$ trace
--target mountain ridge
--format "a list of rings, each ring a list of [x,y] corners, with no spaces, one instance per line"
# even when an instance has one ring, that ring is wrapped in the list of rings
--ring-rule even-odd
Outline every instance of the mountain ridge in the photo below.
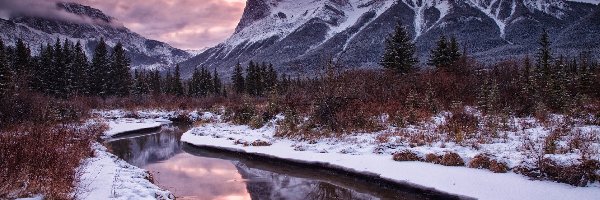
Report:
[[[272,62],[283,72],[314,71],[326,59],[331,58],[350,68],[378,67],[377,63],[383,51],[383,41],[392,31],[397,21],[401,22],[411,34],[417,45],[417,55],[423,64],[427,58],[429,50],[441,34],[456,36],[474,58],[484,61],[495,61],[523,56],[531,53],[531,46],[535,45],[543,29],[548,30],[554,40],[555,48],[560,52],[571,52],[588,49],[586,44],[579,39],[572,41],[561,41],[566,38],[577,38],[575,33],[587,31],[586,25],[594,22],[586,19],[600,9],[597,5],[559,0],[405,0],[398,1],[386,0],[307,0],[298,1],[278,0],[248,0],[241,20],[233,35],[222,43],[182,63],[182,71],[187,72],[201,66],[219,69],[223,74],[231,71],[237,62],[246,63],[252,60],[260,62]],[[589,35],[587,41],[593,41],[600,36]],[[579,22],[585,24],[576,26]]]
[[[48,43],[52,44],[58,39],[62,40],[67,39],[73,42],[81,42],[88,57],[93,56],[93,50],[98,43],[100,38],[104,38],[109,46],[114,46],[117,42],[121,42],[132,60],[132,68],[158,69],[170,66],[183,61],[191,57],[188,52],[175,48],[165,43],[159,41],[148,39],[130,30],[121,24],[114,18],[105,14],[101,11],[95,8],[75,3],[57,3],[55,8],[62,15],[54,16],[38,16],[25,13],[21,13],[15,14],[8,19],[0,19],[0,28],[3,30],[0,36],[8,45],[14,45],[17,39],[21,38],[29,44],[32,51],[35,54],[39,53],[39,47]]]

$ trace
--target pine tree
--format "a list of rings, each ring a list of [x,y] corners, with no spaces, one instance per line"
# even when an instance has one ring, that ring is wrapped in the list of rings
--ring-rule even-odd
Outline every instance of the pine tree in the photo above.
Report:
[[[173,86],[174,85],[173,82],[174,82],[173,79],[170,69],[168,69],[163,82],[164,82],[163,87],[164,88],[163,90],[165,94],[173,95],[175,94]]]
[[[215,67],[213,74],[213,89],[212,93],[215,95],[221,95],[222,83],[222,82],[216,69]]]
[[[384,68],[400,74],[404,74],[409,73],[415,70],[415,65],[418,61],[414,55],[415,53],[415,45],[409,35],[405,29],[399,22],[396,27],[395,32],[386,39],[385,46],[384,54],[380,63]]]
[[[11,77],[10,79],[11,73],[8,64],[7,57],[4,44],[1,38],[0,39],[0,98],[1,98],[5,97],[9,90],[10,83],[11,81]]]
[[[250,61],[248,66],[246,70],[246,79],[245,77],[246,85],[246,90],[248,94],[253,95],[258,95],[259,79],[259,67],[252,61]]]
[[[542,34],[538,43],[540,46],[539,50],[538,48],[537,58],[537,67],[542,71],[543,75],[544,76],[548,76],[550,72],[551,62],[553,56],[551,50],[550,45],[551,45],[549,36],[547,31],[545,29]]]
[[[452,68],[459,66],[454,66],[455,63],[461,59],[462,55],[460,52],[460,47],[455,37],[451,37],[449,42],[443,34],[437,42],[436,48],[432,49],[430,54],[430,58],[428,64],[434,66],[439,69],[444,69],[448,71],[454,72],[458,72],[460,70]]]
[[[111,80],[110,65],[111,64],[109,56],[108,48],[103,38],[101,38],[100,43],[96,46],[90,68],[89,79],[89,91],[91,95],[97,95],[103,97],[109,96],[109,80]]]
[[[451,64],[454,63],[460,59],[462,55],[460,51],[460,47],[457,41],[456,37],[452,36],[449,43],[450,45],[447,53]]]
[[[183,96],[184,94],[184,90],[180,74],[180,69],[179,65],[176,65],[176,66],[173,79],[172,81],[173,87],[172,85],[173,93],[174,95],[179,96]]]
[[[12,69],[17,76],[17,77],[22,78],[29,73],[31,61],[30,49],[27,46],[23,41],[22,39],[18,39],[16,43],[15,52],[15,56]]]
[[[430,58],[428,62],[428,65],[434,66],[439,69],[444,67],[448,64],[450,59],[449,58],[447,54],[449,48],[447,42],[446,38],[443,34],[439,39],[436,44],[436,48],[432,49],[430,54]]]
[[[58,90],[60,91],[59,97],[65,98],[74,95],[74,91],[76,87],[74,80],[75,80],[75,69],[73,61],[74,55],[74,46],[69,40],[65,39],[63,43],[63,49],[61,57],[62,61],[62,68],[63,70],[61,74],[61,84],[64,88]]]
[[[278,76],[272,64],[269,64],[266,74],[266,77],[265,84],[267,88],[265,89],[268,91],[272,91],[276,89],[277,85],[277,80]]]
[[[87,89],[90,87],[88,82],[90,70],[88,61],[84,50],[79,40],[74,47],[73,58],[73,72],[74,78],[73,82],[74,88],[73,87],[75,95],[89,95],[89,91]]]
[[[111,94],[121,96],[125,96],[129,94],[129,88],[131,84],[131,75],[129,71],[130,60],[127,56],[122,44],[122,43],[118,42],[113,49],[111,56],[111,68],[110,72],[112,77],[108,80],[111,80]]]
[[[152,74],[152,79],[151,84],[149,87],[151,88],[152,94],[156,96],[161,94],[165,91],[162,91],[162,83],[160,74],[158,70],[155,70]]]
[[[231,80],[233,84],[234,90],[237,94],[240,94],[244,92],[245,90],[245,81],[242,67],[240,63],[238,62],[235,67],[234,70]]]
[[[199,95],[199,94],[200,74],[197,68],[195,68],[193,74],[192,73],[192,78],[189,83],[188,90],[188,96],[194,97],[198,97]]]
[[[521,98],[521,104],[522,108],[521,112],[524,114],[530,115],[534,113],[534,110],[536,103],[534,102],[536,98],[535,81],[535,77],[532,68],[531,62],[529,56],[525,56],[523,67],[523,72],[521,73],[520,82],[520,93],[519,97]]]

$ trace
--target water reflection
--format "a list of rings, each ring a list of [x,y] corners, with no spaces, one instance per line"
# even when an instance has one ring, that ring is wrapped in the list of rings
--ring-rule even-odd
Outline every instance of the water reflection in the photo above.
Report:
[[[110,141],[106,144],[113,153],[134,165],[149,170],[154,176],[155,182],[162,187],[171,191],[180,199],[236,200],[257,199],[288,199],[292,200],[333,199],[432,199],[431,196],[412,191],[390,190],[375,184],[362,183],[350,177],[341,176],[322,171],[255,160],[241,155],[235,155],[204,150],[181,144],[180,137],[189,127],[170,126],[164,128],[159,132],[150,134],[125,137]]]

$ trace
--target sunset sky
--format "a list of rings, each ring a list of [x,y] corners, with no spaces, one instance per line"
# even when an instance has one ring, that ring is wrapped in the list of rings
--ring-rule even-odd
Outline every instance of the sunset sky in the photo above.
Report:
[[[128,28],[148,38],[165,42],[170,44],[175,47],[183,49],[199,49],[213,46],[223,41],[232,34],[243,12],[245,4],[245,0],[124,0],[74,0],[80,3],[94,7],[99,9],[111,16],[115,17]]]

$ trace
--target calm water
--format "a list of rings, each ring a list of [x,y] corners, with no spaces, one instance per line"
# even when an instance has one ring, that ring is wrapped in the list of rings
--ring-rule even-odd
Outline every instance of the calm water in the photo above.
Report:
[[[107,147],[115,154],[133,165],[146,169],[154,175],[155,182],[163,188],[170,190],[180,199],[224,200],[229,199],[289,199],[293,200],[330,199],[438,199],[441,197],[417,192],[411,189],[381,187],[375,183],[371,183],[326,171],[310,169],[273,162],[256,161],[240,155],[234,155],[196,148],[180,142],[181,135],[189,128],[184,126],[165,126],[158,132],[123,137],[106,142]]]

